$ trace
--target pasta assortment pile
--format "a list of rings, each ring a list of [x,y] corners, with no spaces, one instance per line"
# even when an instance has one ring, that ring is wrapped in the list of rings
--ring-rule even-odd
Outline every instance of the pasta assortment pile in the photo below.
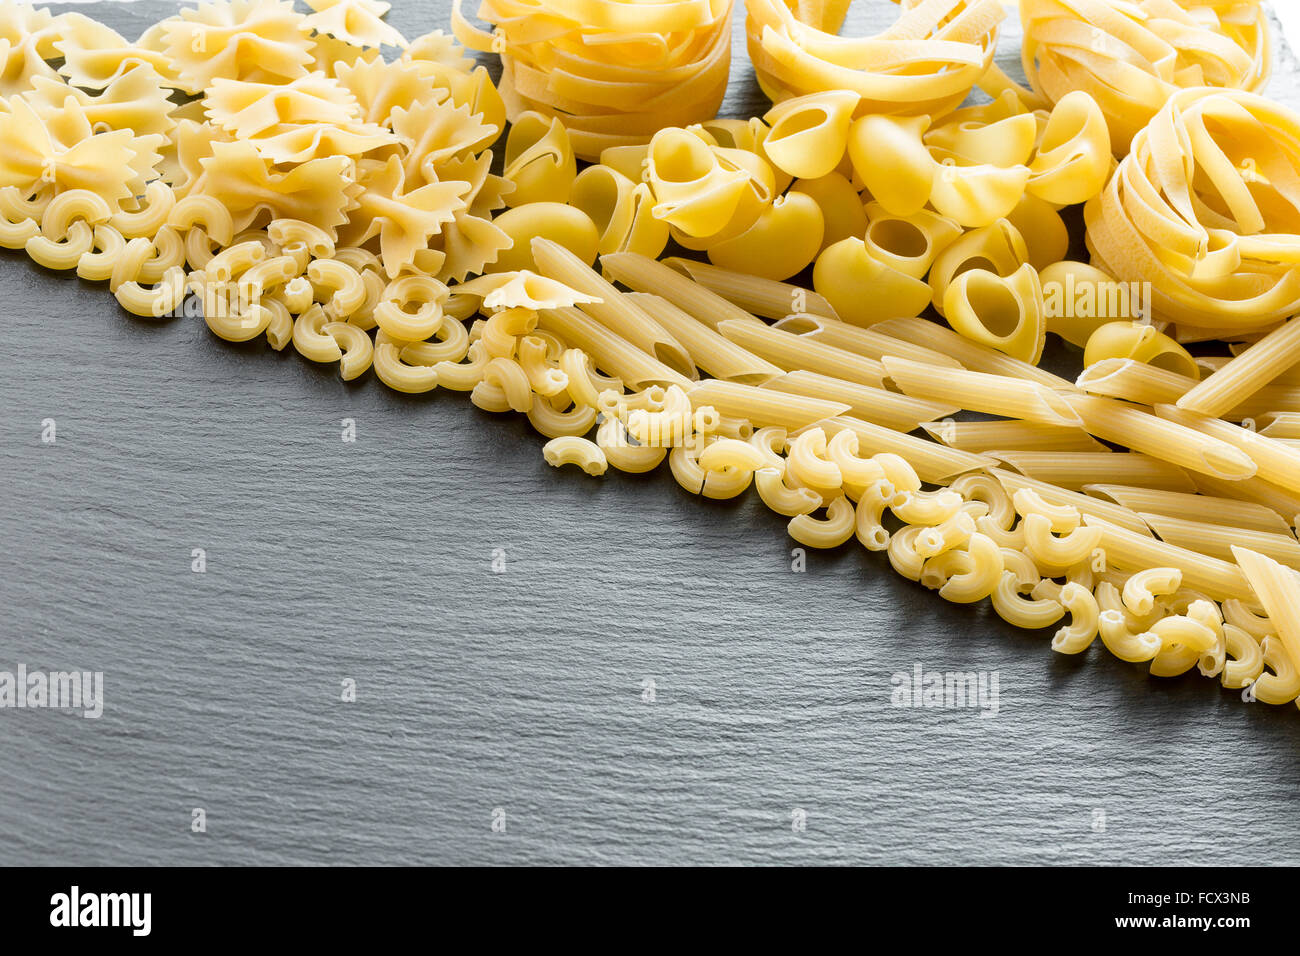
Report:
[[[990,66],[1002,7],[978,0],[905,0],[896,27],[868,41],[836,38],[847,4],[748,3],[748,29],[756,71],[775,104],[763,118],[714,118],[726,77],[728,7],[705,0],[490,0],[479,12],[494,34],[453,15],[460,38],[503,55],[502,90],[441,31],[406,41],[374,0],[314,0],[307,15],[278,0],[217,0],[158,23],[133,43],[79,13],[55,15],[2,0],[0,21],[0,242],[45,266],[106,283],[129,312],[159,318],[196,309],[218,337],[282,347],[410,394],[451,388],[489,412],[523,414],[546,439],[544,460],[595,475],[667,468],[690,493],[720,500],[754,492],[803,547],[834,548],[854,540],[950,602],[989,602],[1004,620],[1029,629],[1055,628],[1051,649],[1077,655],[1096,643],[1161,677],[1196,672],[1275,705],[1300,697],[1300,322],[1300,117],[1252,93],[1267,72],[1268,39],[1255,2],[1023,0],[1036,93],[1019,89]],[[1073,382],[1038,367],[1049,334],[1083,348],[1083,373]],[[1081,28],[1133,47],[1114,70],[1079,52]],[[1091,263],[1071,261],[1064,208],[1083,205]],[[993,91],[989,103],[960,106],[975,85]]]

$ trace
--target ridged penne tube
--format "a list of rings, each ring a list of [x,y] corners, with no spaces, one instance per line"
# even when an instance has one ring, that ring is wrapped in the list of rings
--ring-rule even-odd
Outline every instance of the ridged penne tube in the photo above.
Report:
[[[919,316],[930,303],[930,289],[924,282],[872,257],[863,239],[854,237],[839,241],[825,248],[817,257],[813,270],[813,287],[819,295],[829,302],[839,318],[854,325],[868,327],[890,318]]]
[[[827,440],[825,432],[819,428],[811,428],[791,440],[787,456],[787,475],[801,485],[823,492],[839,489],[843,483],[843,477],[838,467],[826,458]]]
[[[962,510],[964,499],[957,493],[942,489],[932,492],[922,491],[902,492],[902,499],[891,506],[891,510],[896,517],[908,524],[937,525],[953,517]]]
[[[939,375],[930,367],[898,358],[886,357],[881,362],[888,375],[903,392],[914,397],[956,404],[966,409],[1000,415],[1011,418],[1064,426],[1077,426],[1081,424],[1080,418],[1063,396],[1038,383],[979,372],[946,369]]]
[[[1047,501],[1033,488],[1020,488],[1013,493],[1012,499],[1016,512],[1023,516],[1040,515],[1049,519],[1049,528],[1051,532],[1059,534],[1069,534],[1081,524],[1081,515],[1078,509],[1072,505],[1064,504],[1054,504]]]
[[[857,435],[862,453],[877,456],[881,453],[890,453],[906,460],[924,482],[944,485],[949,480],[964,473],[990,467],[996,463],[993,459],[947,448],[922,438],[905,434],[848,416],[838,415],[833,417],[824,416],[816,422],[831,436],[845,429],[852,431]],[[899,484],[900,490],[915,490],[904,488]]]
[[[640,388],[655,383],[690,385],[690,380],[613,332],[595,319],[575,307],[539,310],[538,328],[553,333],[571,346],[585,352],[597,367],[614,376],[631,387]]]
[[[1223,628],[1226,659],[1220,675],[1221,684],[1226,688],[1238,689],[1251,685],[1261,674],[1265,663],[1261,644],[1237,626],[1225,622]]]
[[[1175,402],[1195,384],[1195,380],[1175,372],[1129,359],[1105,359],[1084,369],[1076,381],[1078,388],[1091,394],[1109,396],[1142,405],[1169,404]]]
[[[991,602],[996,612],[1007,622],[1024,629],[1039,629],[1053,626],[1065,615],[1066,609],[1059,601],[1052,599],[1036,600],[1023,597],[1020,593],[1017,575],[1012,571],[1004,570],[998,583],[991,595]]]
[[[744,276],[691,260],[671,259],[658,262],[646,256],[632,253],[618,253],[601,256],[600,264],[609,276],[637,292],[658,295],[716,332],[719,322],[731,320],[762,324],[755,316],[694,278],[695,271],[706,269],[735,278],[734,282],[762,284],[769,281],[750,276]],[[773,283],[782,288],[791,288],[782,283]],[[692,270],[688,273],[684,272],[687,265]],[[787,307],[791,299],[787,294]],[[788,307],[781,315],[788,314]]]
[[[922,422],[918,425],[935,440],[954,448],[976,453],[993,452],[1003,450],[1038,452],[1105,452],[1107,447],[1094,439],[1079,427],[1050,425],[1037,422],[1013,421],[967,421],[945,420],[934,422]]]
[[[821,507],[823,503],[822,496],[807,488],[793,488],[787,485],[780,470],[768,464],[754,471],[753,478],[761,500],[767,507],[776,513],[791,517],[807,514]]]
[[[841,380],[817,373],[802,370],[786,373],[778,371],[779,377],[765,383],[764,387],[775,391],[849,404],[849,412],[855,417],[902,432],[912,431],[921,424],[954,413],[958,410],[949,404],[914,398],[879,388]]]
[[[532,251],[541,273],[562,283],[570,288],[601,300],[583,305],[581,310],[611,331],[687,379],[694,379],[698,375],[686,350],[658,323],[567,249],[546,239],[539,238],[532,240]]]
[[[960,363],[946,354],[910,343],[869,328],[863,328],[822,316],[800,313],[788,315],[775,323],[773,327],[873,359],[878,360],[889,355],[943,368],[961,368]]]
[[[579,173],[573,184],[569,202],[588,216],[596,228],[598,235],[597,247],[600,254],[631,252],[655,259],[661,255],[669,239],[669,226],[652,215],[654,197],[648,184],[633,181],[610,167],[598,164],[591,166]]]
[[[1033,381],[1055,390],[1074,391],[1073,383],[1036,366],[964,338],[952,330],[923,318],[898,318],[877,323],[871,330],[948,355],[970,371]]]
[[[1213,478],[1203,475],[1192,475],[1196,489],[1205,494],[1220,497],[1238,496],[1243,499],[1262,505],[1276,512],[1293,527],[1300,522],[1300,494],[1259,478],[1233,482]]]
[[[782,369],[736,344],[712,328],[661,297],[643,293],[631,293],[628,297],[661,324],[687,351],[695,365],[712,377],[749,385],[761,385],[785,373]]]
[[[941,524],[929,527],[915,526],[924,528],[916,538],[914,546],[917,553],[925,558],[933,557],[951,549],[963,547],[976,532],[975,520],[963,512],[960,512]]]
[[[1251,589],[1269,618],[1293,666],[1300,667],[1300,574],[1257,552],[1238,547],[1234,549],[1234,555]],[[1249,593],[1243,590],[1237,596],[1246,597]]]
[[[134,315],[152,318],[161,318],[174,313],[182,303],[185,297],[186,275],[184,267],[172,266],[152,289],[146,289],[137,281],[127,281],[117,288],[114,295],[123,308]]]
[[[1036,270],[1027,263],[1007,278],[982,269],[973,269],[958,275],[944,293],[944,315],[952,328],[967,338],[1027,362],[1037,363],[1041,357],[1045,342],[1043,293]]]
[[[849,411],[845,404],[782,394],[743,384],[710,379],[693,384],[687,392],[694,407],[711,406],[723,415],[750,420],[757,427],[780,427],[792,432]]]
[[[885,510],[897,503],[899,494],[887,480],[879,479],[868,484],[857,502],[855,514],[855,535],[867,550],[876,551],[886,550],[891,540],[890,532],[883,526],[882,519]],[[921,526],[907,526],[915,529]]]
[[[661,464],[670,451],[665,447],[655,447],[635,444],[627,434],[625,426],[617,418],[607,417],[598,425],[596,442],[604,450],[608,463],[618,470],[629,473],[645,473],[653,470]]]
[[[596,425],[598,413],[594,408],[580,405],[574,405],[566,410],[559,408],[547,401],[535,401],[527,414],[530,422],[537,431],[548,438],[556,438],[568,436],[584,436]]]
[[[1169,405],[1162,405],[1155,408],[1156,413],[1161,419],[1216,443],[1231,447],[1236,454],[1250,460],[1259,478],[1274,483],[1291,492],[1300,492],[1300,451],[1252,431],[1227,422],[1202,416]],[[1212,477],[1233,480],[1234,476],[1210,473]]]
[[[1154,568],[1173,568],[1181,571],[1184,585],[1203,592],[1216,600],[1248,595],[1249,591],[1245,576],[1239,568],[1231,564],[1140,535],[1098,519],[1085,511],[1085,524],[1102,528],[1103,534],[1100,546],[1104,552],[1107,565],[1125,571],[1139,572]]]
[[[1261,654],[1265,668],[1251,685],[1254,699],[1270,704],[1279,705],[1295,701],[1300,694],[1300,669],[1290,657],[1278,638],[1270,636],[1264,639],[1261,645]]]
[[[558,468],[568,465],[575,465],[588,474],[594,476],[604,475],[608,466],[605,452],[595,443],[581,437],[573,436],[563,436],[550,439],[543,447],[543,457],[549,465]]]
[[[916,541],[921,532],[925,530],[922,526],[906,526],[890,536],[888,541],[887,552],[891,565],[897,573],[914,581],[919,581],[924,569],[926,558],[915,549]]]
[[[885,376],[884,368],[880,362],[778,329],[749,322],[735,322],[730,320],[718,324],[718,331],[729,340],[787,371],[810,371],[841,380],[874,387],[882,387]]]
[[[1185,472],[1176,465],[1134,452],[1019,452],[997,451],[991,455],[1029,477],[1074,492],[1101,481],[1112,480],[1147,488],[1185,492],[1195,491],[1195,485]]]
[[[1054,484],[1002,469],[993,468],[989,472],[1003,487],[1009,496],[1022,488],[1032,488],[1046,501],[1053,504],[1065,504],[1076,508],[1084,515],[1092,515],[1138,535],[1152,537],[1152,532],[1138,514],[1124,507],[1077,492],[1062,488]]]
[[[1282,374],[1300,363],[1300,323],[1290,321],[1271,332],[1238,355],[1222,368],[1203,380],[1176,400],[1177,406],[1187,411],[1213,417],[1221,417]]]
[[[1131,631],[1121,612],[1113,610],[1101,611],[1098,621],[1098,630],[1104,644],[1112,654],[1122,660],[1133,663],[1139,663],[1152,660],[1161,650],[1163,642],[1159,636],[1149,631],[1135,633]]]
[[[1092,644],[1098,634],[1101,612],[1092,593],[1078,584],[1068,583],[1060,588],[1058,602],[1071,616],[1071,623],[1058,629],[1051,642],[1051,650],[1065,654],[1080,654]]]
[[[1292,534],[1259,531],[1241,527],[1188,520],[1170,515],[1142,513],[1142,517],[1161,539],[1175,545],[1225,560],[1232,560],[1232,546],[1240,546],[1250,548],[1294,569],[1300,569],[1300,544]]]
[[[738,273],[710,264],[682,258],[668,258],[659,264],[678,273],[679,278],[689,277],[701,289],[714,295],[736,313],[730,315],[714,309],[718,320],[759,316],[771,319],[780,319],[794,312],[807,312],[820,316],[838,318],[831,304],[817,293],[792,284]],[[620,275],[619,280],[640,291],[656,292],[703,321],[711,321],[690,306],[672,297],[678,290],[670,289],[666,282],[662,289],[639,287]]]

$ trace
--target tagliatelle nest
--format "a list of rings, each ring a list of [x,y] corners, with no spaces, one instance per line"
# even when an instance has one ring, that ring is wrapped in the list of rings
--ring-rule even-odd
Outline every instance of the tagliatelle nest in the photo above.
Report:
[[[1114,154],[1124,156],[1132,139],[1179,89],[1206,86],[1259,93],[1267,81],[1271,67],[1271,46],[1266,12],[1259,0],[1021,0],[1020,13],[1024,30],[1023,59],[1025,71],[1037,93],[1053,103],[1074,89],[1086,91],[1098,102],[1109,124]]]
[[[1137,137],[1101,195],[1086,204],[1087,238],[1095,263],[1123,281],[1152,282],[1155,316],[1214,338],[1213,331],[1245,331],[1266,327],[1300,312],[1300,160],[1300,114],[1254,94],[1202,88],[1178,92]]]
[[[957,108],[988,69],[996,52],[998,25],[1005,15],[999,0],[902,0],[902,14],[890,28],[872,37],[857,38],[837,36],[849,7],[848,0],[792,4],[782,0],[748,0],[746,21],[749,53],[762,88],[775,103],[792,97],[834,90],[848,90],[861,97],[857,112],[939,116]]]

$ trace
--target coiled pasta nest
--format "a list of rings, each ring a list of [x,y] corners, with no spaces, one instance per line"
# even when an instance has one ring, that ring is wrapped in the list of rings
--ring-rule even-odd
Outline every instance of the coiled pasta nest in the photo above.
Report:
[[[716,116],[729,80],[732,0],[676,0],[628,3],[615,0],[483,0],[477,17],[496,25],[491,34],[472,25],[461,12],[460,0],[453,5],[453,28],[458,38],[471,48],[500,54],[502,65],[501,91],[511,123],[523,112],[533,111],[563,120],[578,158],[594,161],[608,147],[645,144],[662,127],[691,125]]]
[[[1133,140],[1132,147],[1099,197],[1086,205],[1087,240],[1095,264],[1123,280],[1151,282],[1155,315],[1184,329],[1227,332],[1262,328],[1300,312],[1300,119],[1300,115],[1256,94],[1200,88],[1179,92]]]
[[[1086,90],[1100,104],[1108,123],[1116,156],[1125,155],[1131,141],[1178,89],[1206,86],[1259,93],[1267,81],[1271,69],[1270,40],[1265,11],[1258,0],[1021,0],[1020,8],[1024,34],[1022,53],[1025,71],[1037,93],[1054,103],[1072,90]]]
[[[850,90],[862,99],[857,114],[872,113],[941,116],[957,108],[990,67],[996,48],[999,23],[1005,15],[999,0],[901,0],[902,15],[890,28],[875,36],[859,38],[837,36],[849,7],[849,0],[821,0],[794,3],[789,0],[747,0],[747,46],[761,88],[774,101],[831,90]]]

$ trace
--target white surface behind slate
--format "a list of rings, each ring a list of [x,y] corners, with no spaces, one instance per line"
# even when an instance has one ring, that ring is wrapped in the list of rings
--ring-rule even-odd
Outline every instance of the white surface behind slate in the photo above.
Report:
[[[751,498],[723,505],[690,498],[665,474],[592,480],[544,465],[538,437],[520,421],[479,412],[461,395],[397,396],[368,376],[350,385],[295,355],[216,341],[197,320],[156,325],[124,315],[101,287],[49,273],[10,253],[0,258],[0,480],[6,495],[0,514],[0,668],[104,670],[107,704],[99,721],[51,711],[0,711],[0,861],[11,863],[777,863],[1296,863],[1300,727],[1295,709],[1249,705],[1203,678],[1157,681],[1095,649],[1077,660],[1051,654],[1046,636],[1012,630],[986,608],[952,608],[856,546],[808,557],[807,573],[793,574],[784,524]],[[891,708],[891,674],[930,669],[999,672],[1000,714]],[[88,9],[130,36],[179,5],[142,0]],[[447,3],[398,1],[390,19],[410,36],[446,24]],[[735,64],[728,114],[763,109],[747,65]],[[850,28],[861,33],[896,10],[882,0],[859,0]],[[1295,60],[1282,56],[1271,93],[1297,107]],[[207,550],[207,573],[191,573],[191,548]],[[57,444],[40,443],[44,418],[57,420]],[[191,833],[192,809],[207,811],[207,834]],[[357,442],[340,441],[341,419],[356,420]],[[344,679],[357,681],[357,702],[339,701]],[[505,572],[492,573],[493,549],[504,549]],[[492,832],[495,809],[505,810],[506,832]],[[1058,349],[1052,360],[1067,368],[1078,356]],[[791,828],[796,809],[806,813],[806,832]],[[1017,28],[1003,40],[1014,59]]]

